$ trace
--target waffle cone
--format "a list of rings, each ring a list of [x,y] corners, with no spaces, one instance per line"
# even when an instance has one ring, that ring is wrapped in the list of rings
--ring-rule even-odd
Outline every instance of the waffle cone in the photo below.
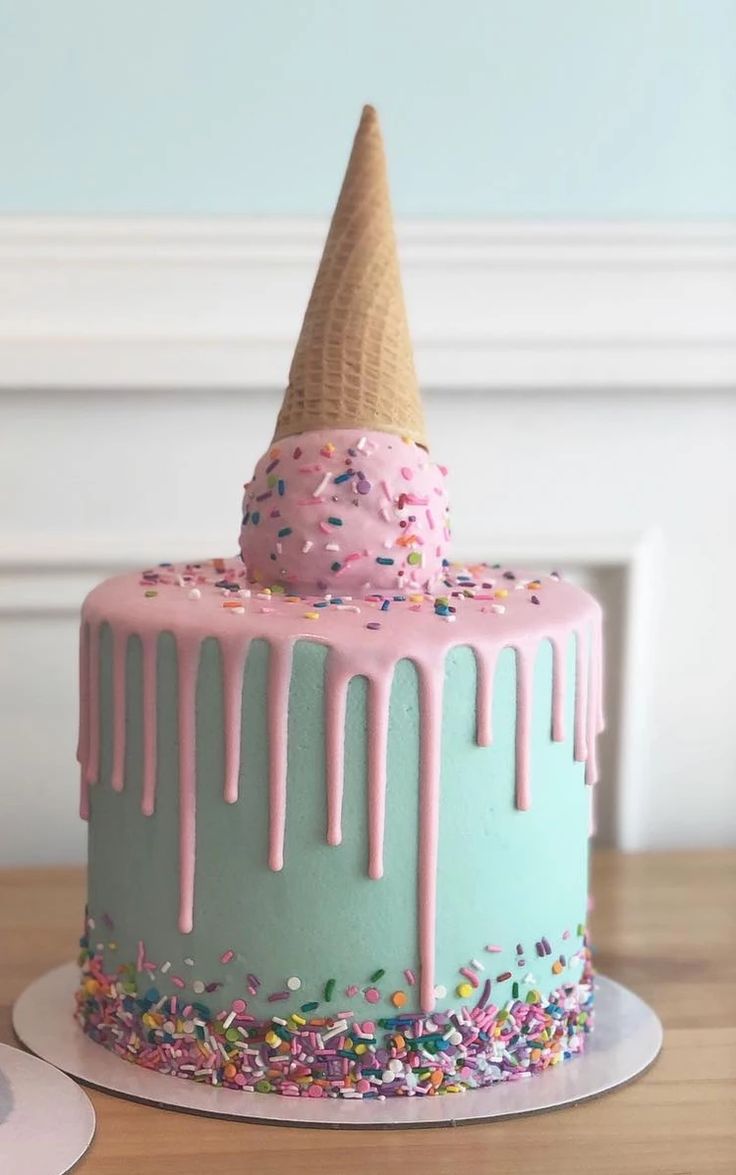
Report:
[[[289,380],[274,436],[274,440],[323,427],[344,428],[356,427],[404,435],[426,447],[424,416],[417,382],[403,296],[388,185],[383,143],[375,109],[365,106],[361,119],[290,369]]]

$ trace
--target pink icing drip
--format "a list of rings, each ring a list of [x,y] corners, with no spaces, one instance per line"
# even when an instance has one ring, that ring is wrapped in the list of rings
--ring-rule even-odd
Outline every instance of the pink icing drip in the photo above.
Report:
[[[99,711],[100,691],[100,675],[99,654],[100,634],[99,625],[90,626],[88,646],[88,670],[87,674],[88,696],[88,715],[85,726],[87,733],[87,749],[86,760],[83,766],[84,782],[88,785],[96,782],[99,774],[100,736],[100,715]]]
[[[126,686],[126,658],[128,634],[125,630],[117,629],[113,635],[113,756],[111,778],[111,788],[119,792],[123,790],[125,765],[126,712],[125,690]]]
[[[143,715],[143,762],[142,813],[148,816],[152,815],[155,808],[157,754],[157,637],[154,635],[141,638],[143,691],[142,697]]]
[[[598,782],[597,736],[604,728],[603,701],[603,661],[602,618],[599,614],[593,622],[591,633],[590,684],[588,703],[588,727],[589,757],[586,763],[585,776],[586,784],[591,785],[589,791],[589,836],[596,835],[596,809],[594,784]]]
[[[193,930],[196,835],[196,690],[200,648],[199,640],[188,635],[177,637],[178,679],[179,802],[179,857],[180,877],[179,930],[183,933],[189,933]]]
[[[579,629],[575,633],[576,641],[575,663],[576,667],[574,732],[574,757],[576,761],[586,761],[588,753],[586,734],[589,683],[588,666],[589,659],[586,648],[588,640],[587,632]]]
[[[342,665],[338,653],[333,648],[328,657],[325,674],[325,751],[327,818],[327,842],[334,847],[342,842],[342,808],[344,781],[344,735],[347,694],[350,677],[349,670]]]
[[[566,669],[565,648],[559,639],[552,640],[553,658],[552,701],[552,717],[551,736],[554,741],[563,742],[565,737],[564,709],[566,686]]]
[[[596,617],[595,626],[597,646],[597,715],[596,732],[599,733],[603,731],[605,727],[605,718],[603,706],[604,688],[603,631],[603,622],[602,613]]]
[[[530,771],[531,747],[531,722],[534,655],[536,648],[531,651],[526,648],[516,648],[516,692],[517,696],[516,713],[516,788],[515,800],[516,807],[521,810],[528,810],[531,806]]]
[[[241,758],[242,689],[244,669],[249,643],[233,645],[229,643],[222,648],[223,700],[225,767],[224,798],[227,803],[235,803],[238,798],[238,792]]]
[[[600,624],[594,623],[590,636],[590,655],[587,730],[588,757],[586,763],[585,780],[587,784],[592,785],[598,781],[597,736],[602,727],[601,700],[602,640]]]
[[[491,745],[492,737],[493,682],[498,652],[494,649],[481,656],[475,651],[476,661],[477,682],[476,691],[476,741],[479,746],[486,747]]]
[[[389,676],[382,676],[368,680],[368,715],[367,720],[368,740],[368,796],[369,876],[376,881],[383,876],[383,852],[385,821],[386,771],[391,680]]]
[[[418,873],[418,913],[420,980],[420,1002],[423,1010],[431,1011],[435,1006],[434,984],[437,876],[439,825],[443,675],[434,672],[435,667],[423,665],[419,671],[421,727],[420,752],[420,799]]]
[[[79,715],[78,738],[76,756],[77,760],[80,764],[86,759],[88,733],[86,727],[87,712],[89,701],[89,625],[82,619],[79,632]]]
[[[90,704],[89,673],[89,626],[83,619],[80,628],[79,667],[79,687],[80,691],[79,706],[79,732],[77,748],[77,759],[80,765],[80,804],[79,809],[81,818],[87,820],[89,816],[89,792],[86,776],[86,765],[88,753],[88,720]]]
[[[269,669],[268,692],[269,772],[269,848],[268,863],[272,870],[279,871],[283,868],[285,831],[287,770],[288,724],[288,705],[291,671],[292,643],[271,644]]]

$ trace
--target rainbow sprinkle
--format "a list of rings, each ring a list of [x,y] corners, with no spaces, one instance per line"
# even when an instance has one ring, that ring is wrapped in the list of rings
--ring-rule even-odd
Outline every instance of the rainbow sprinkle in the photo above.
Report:
[[[77,996],[77,1019],[88,1036],[119,1056],[149,1069],[217,1086],[296,1097],[384,1098],[398,1096],[433,1096],[522,1079],[550,1068],[580,1052],[592,1025],[593,983],[588,952],[581,982],[559,986],[546,999],[535,989],[522,1000],[514,997],[500,1008],[488,1002],[491,986],[488,979],[477,1003],[427,1015],[401,1012],[407,994],[399,989],[390,996],[398,1014],[373,1021],[348,1010],[318,1014],[318,1002],[305,1003],[297,1010],[265,1021],[249,1016],[245,999],[233,1000],[228,1008],[215,1012],[206,1004],[179,996],[162,995],[154,985],[141,990],[133,967],[120,967],[116,975],[105,974],[101,956],[90,951],[82,940],[82,981]],[[333,998],[335,979],[325,984],[324,999]],[[475,990],[469,982],[461,985],[465,999]],[[268,998],[289,998],[290,990]]]

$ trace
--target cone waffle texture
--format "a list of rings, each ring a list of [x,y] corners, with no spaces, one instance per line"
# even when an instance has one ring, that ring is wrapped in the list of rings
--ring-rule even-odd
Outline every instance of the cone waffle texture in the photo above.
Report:
[[[375,110],[366,106],[362,116],[292,362],[288,384],[276,428],[274,440],[327,426],[335,428],[361,427],[406,436],[426,446],[425,422],[415,371],[401,283],[382,138]]]

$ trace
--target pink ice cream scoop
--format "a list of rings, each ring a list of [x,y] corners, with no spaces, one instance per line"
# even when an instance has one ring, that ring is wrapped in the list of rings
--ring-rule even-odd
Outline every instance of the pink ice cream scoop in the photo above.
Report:
[[[390,433],[344,428],[324,428],[277,440],[257,465],[252,479],[245,487],[240,545],[249,581],[303,595],[338,595],[377,592],[433,591],[440,586],[449,537],[446,469],[432,462],[423,447]]]

